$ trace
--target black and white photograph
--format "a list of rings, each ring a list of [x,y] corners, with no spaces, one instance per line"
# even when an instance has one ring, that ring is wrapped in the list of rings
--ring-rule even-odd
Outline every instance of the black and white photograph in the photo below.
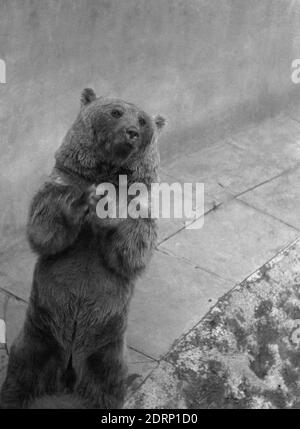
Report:
[[[203,410],[281,410],[300,409],[300,0],[0,0],[0,421],[25,409],[24,416],[42,415],[39,410],[53,410],[49,416],[68,409],[70,418],[91,415],[97,424],[120,424],[131,427],[141,424],[201,424]]]

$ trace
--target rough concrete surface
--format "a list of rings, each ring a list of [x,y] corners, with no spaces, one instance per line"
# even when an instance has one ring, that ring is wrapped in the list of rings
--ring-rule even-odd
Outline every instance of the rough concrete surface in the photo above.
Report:
[[[297,241],[222,298],[207,316],[187,335],[175,344],[135,395],[128,402],[126,406],[136,408],[293,408],[300,408],[300,241]]]

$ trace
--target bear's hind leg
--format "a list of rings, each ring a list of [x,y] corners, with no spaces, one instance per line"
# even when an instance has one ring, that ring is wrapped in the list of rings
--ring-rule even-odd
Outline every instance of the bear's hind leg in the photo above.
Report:
[[[118,409],[122,408],[124,403],[126,390],[126,385],[127,367],[124,356],[124,343],[122,341],[109,344],[91,353],[85,360],[81,368],[79,367],[80,375],[74,390],[83,398],[90,408],[111,409]]]
[[[58,386],[60,374],[61,362],[58,349],[53,349],[53,345],[41,339],[33,337],[25,338],[22,331],[12,346],[10,353],[7,375],[2,387],[0,397],[0,408],[27,408],[31,400],[46,393],[51,393],[56,391]]]

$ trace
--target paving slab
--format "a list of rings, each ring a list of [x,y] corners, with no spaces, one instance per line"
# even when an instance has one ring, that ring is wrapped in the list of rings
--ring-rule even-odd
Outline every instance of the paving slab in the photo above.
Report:
[[[129,348],[128,351],[128,369],[129,375],[127,381],[127,393],[126,395],[128,399],[141,385],[144,381],[147,376],[158,366],[158,362],[134,350]]]
[[[224,142],[220,142],[212,146],[187,155],[171,163],[165,170],[172,176],[180,176],[181,180],[187,182],[197,182],[204,183],[206,204],[210,204],[211,195],[216,203],[229,201],[229,199],[238,194],[278,175],[283,170],[267,158],[254,151],[231,144],[231,140],[226,139]]]
[[[6,317],[5,319],[6,325],[7,347],[9,351],[14,340],[17,336],[23,326],[25,318],[27,308],[27,304],[22,301],[18,300],[13,297],[10,297],[7,304],[6,313]]]
[[[273,409],[300,408],[300,245],[300,240],[262,267],[250,277],[222,298],[207,316],[194,329],[172,348],[170,352],[127,403],[127,408],[168,408],[229,409]]]
[[[157,243],[159,244],[178,232],[179,231],[185,227],[185,223],[181,221],[165,219],[158,219],[158,239]]]
[[[257,188],[242,195],[239,199],[248,203],[248,204],[289,224],[300,230],[300,185],[300,168],[298,167],[267,183],[262,185]]]
[[[2,251],[0,257],[0,282],[1,288],[25,300],[29,299],[31,289],[33,272],[36,256],[32,253],[24,236],[20,238],[19,242],[15,243],[15,245]]]
[[[174,341],[193,327],[203,317],[222,295],[232,288],[233,284],[195,267],[186,262],[156,251],[149,268],[145,276],[137,283],[134,296],[131,305],[127,338],[129,345],[156,359],[167,352]]]
[[[185,227],[186,221],[190,222],[182,216],[181,218],[174,218],[172,211],[171,211],[169,220],[162,218],[158,219],[158,243],[163,241],[180,230]],[[194,211],[196,208],[201,215],[209,211],[215,206],[221,202],[218,201],[208,193],[205,188],[205,198],[200,201],[196,201],[196,199],[192,198],[189,203]],[[160,174],[160,179],[161,183],[167,184],[171,186],[176,183],[183,185],[185,181],[178,174],[173,176],[168,174],[163,170]],[[162,199],[162,203],[166,203],[163,197]]]
[[[170,185],[176,183],[183,185],[185,183],[194,183],[196,182],[204,184],[204,201],[201,200],[198,202],[193,199],[192,204],[193,210],[197,209],[202,212],[205,213],[226,199],[229,199],[231,196],[225,193],[224,189],[219,184],[211,183],[204,183],[204,176],[199,175],[199,170],[198,165],[203,150],[190,155],[186,155],[177,159],[177,160],[170,162],[169,166],[165,168],[163,177],[161,175],[161,182],[167,183]],[[196,171],[190,168],[190,164],[196,164]],[[218,147],[223,147],[223,144],[213,145],[213,148]]]
[[[265,158],[268,163],[272,163],[277,168],[283,171],[291,168],[300,163],[300,123],[292,119],[280,115],[279,117],[266,120],[258,125],[256,124],[230,137],[230,139],[236,146],[247,150],[255,154],[259,154]]]
[[[209,213],[205,216],[203,228],[196,230],[183,230],[163,243],[159,248],[170,253],[188,259],[194,264],[211,272],[215,273],[224,278],[238,283],[255,271],[260,266],[293,241],[299,236],[299,232],[283,223],[240,202],[235,200],[221,206],[216,210]]]

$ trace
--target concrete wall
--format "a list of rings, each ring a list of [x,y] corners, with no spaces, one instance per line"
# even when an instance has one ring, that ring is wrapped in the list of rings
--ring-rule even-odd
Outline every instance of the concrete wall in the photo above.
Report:
[[[40,179],[51,167],[54,151],[77,113],[81,88],[92,86],[99,94],[116,95],[137,103],[150,112],[164,114],[169,120],[169,128],[163,139],[161,147],[163,162],[170,156],[206,144],[247,123],[275,113],[289,104],[297,96],[298,87],[290,81],[292,59],[300,57],[300,0],[0,0],[0,58],[5,59],[7,66],[7,84],[0,84],[1,163],[0,176],[0,232],[3,237],[24,224],[28,200]]]

